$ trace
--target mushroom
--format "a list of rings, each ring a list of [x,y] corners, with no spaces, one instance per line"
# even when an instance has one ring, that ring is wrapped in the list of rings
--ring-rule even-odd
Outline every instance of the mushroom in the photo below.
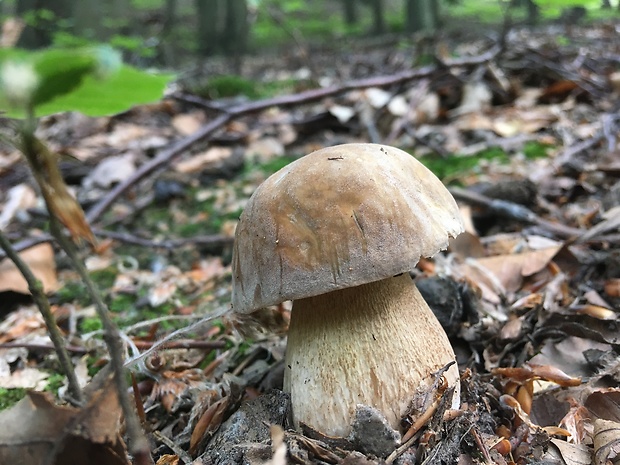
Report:
[[[459,376],[454,353],[444,331],[418,291],[409,274],[421,257],[429,257],[446,248],[450,239],[464,231],[456,202],[445,187],[431,172],[408,153],[392,147],[373,144],[346,144],[319,150],[297,160],[275,173],[259,186],[247,203],[236,230],[232,269],[233,275],[232,308],[234,312],[245,313],[293,299],[285,363],[284,388],[291,396],[293,422],[297,428],[301,422],[326,435],[347,437],[357,404],[378,408],[394,429],[400,429],[400,422],[415,394],[430,390],[438,371],[452,363],[443,375],[449,386],[458,387]]]

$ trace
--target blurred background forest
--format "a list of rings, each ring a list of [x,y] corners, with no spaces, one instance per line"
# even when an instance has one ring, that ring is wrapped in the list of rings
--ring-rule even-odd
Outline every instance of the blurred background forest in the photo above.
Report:
[[[67,46],[106,42],[122,50],[128,62],[137,66],[182,69],[198,64],[206,57],[227,57],[226,67],[237,74],[243,74],[243,57],[274,55],[303,62],[315,48],[329,46],[343,48],[357,43],[361,39],[368,41],[389,38],[398,46],[416,34],[428,35],[447,32],[484,33],[507,24],[571,24],[620,16],[620,3],[612,0],[320,0],[309,2],[298,0],[54,0],[16,0],[0,2],[1,18],[19,17],[26,26],[17,46],[27,48],[38,48],[52,45]]]

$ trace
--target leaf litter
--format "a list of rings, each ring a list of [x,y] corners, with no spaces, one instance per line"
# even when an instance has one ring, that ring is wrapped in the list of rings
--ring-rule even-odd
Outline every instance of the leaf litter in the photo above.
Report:
[[[616,463],[620,447],[620,394],[618,317],[620,263],[617,75],[607,71],[617,65],[618,41],[613,22],[567,32],[569,45],[560,45],[555,31],[509,31],[503,51],[486,41],[466,42],[453,50],[463,57],[438,67],[407,69],[412,50],[352,50],[336,71],[332,68],[337,50],[316,58],[312,70],[325,69],[326,77],[313,77],[331,87],[310,89],[251,111],[255,102],[210,100],[191,95],[189,86],[160,103],[136,108],[115,117],[92,119],[69,114],[44,118],[39,137],[60,154],[59,169],[70,188],[63,200],[77,199],[87,210],[121,186],[124,194],[90,217],[95,236],[111,237],[87,257],[93,273],[100,273],[107,300],[123,330],[143,423],[151,437],[155,463],[402,463],[512,463],[595,464]],[[263,310],[250,321],[229,318],[231,245],[236,219],[252,192],[269,174],[297,157],[329,144],[370,141],[403,146],[430,165],[443,164],[441,175],[461,205],[468,232],[455,241],[447,253],[420,263],[412,273],[421,288],[432,289],[431,305],[441,321],[447,321],[462,374],[462,405],[453,411],[439,398],[407,443],[384,455],[359,446],[377,438],[360,428],[355,443],[305,430],[304,435],[287,428],[288,397],[281,392],[286,330],[290,305]],[[102,464],[128,463],[113,388],[94,380],[84,407],[57,405],[41,391],[54,372],[54,355],[40,317],[20,295],[29,293],[5,259],[0,265],[0,285],[6,298],[0,330],[0,390],[22,385],[35,389],[1,416],[22,426],[0,434],[0,456],[12,459],[26,446],[34,462],[44,455],[64,461],[67,441],[76,445],[70,463],[83,463],[80,454],[97,448]],[[88,371],[95,372],[107,363],[96,322],[62,257],[33,249],[46,218],[31,197],[32,188],[24,166],[8,147],[0,155],[3,229],[37,259],[33,271],[45,284],[77,365],[88,354]],[[152,169],[145,167],[175,143],[183,149]],[[79,217],[78,234],[89,237]],[[211,123],[203,138],[193,136]]]

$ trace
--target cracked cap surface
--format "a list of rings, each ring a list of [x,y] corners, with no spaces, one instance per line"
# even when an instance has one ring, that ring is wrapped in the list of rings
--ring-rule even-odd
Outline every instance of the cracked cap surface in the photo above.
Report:
[[[376,144],[345,144],[319,150],[297,160],[272,175],[254,192],[242,214],[236,230],[232,264],[233,280],[232,302],[234,312],[246,313],[285,301],[304,298],[384,279],[411,270],[422,257],[429,257],[446,248],[450,237],[455,237],[464,230],[456,202],[440,180],[412,156],[400,149]]]

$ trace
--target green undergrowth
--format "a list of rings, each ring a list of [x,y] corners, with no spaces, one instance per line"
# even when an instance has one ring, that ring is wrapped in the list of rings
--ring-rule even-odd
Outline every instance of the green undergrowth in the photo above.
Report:
[[[27,390],[22,388],[4,388],[0,387],[0,411],[8,408],[14,405],[26,395]]]
[[[212,76],[202,79],[195,79],[184,84],[190,92],[206,99],[215,100],[219,99],[243,96],[253,100],[270,98],[276,96],[295,92],[301,88],[307,87],[309,83],[305,81],[291,78],[287,79],[268,81],[252,80],[236,75],[221,75],[219,76]]]
[[[511,161],[511,156],[499,148],[491,148],[473,155],[464,156],[456,154],[445,157],[440,157],[434,154],[418,157],[418,160],[431,170],[435,175],[441,179],[448,180],[478,169],[483,163],[487,163],[491,161],[502,164],[506,164]],[[299,158],[298,156],[291,155],[275,158],[269,161],[246,166],[246,174],[258,169],[267,176],[275,172]],[[536,142],[528,142],[523,147],[522,152],[526,159],[534,159],[546,157],[550,146]]]
[[[503,164],[509,163],[511,159],[511,155],[499,148],[491,148],[470,156],[452,155],[445,157],[439,157],[435,155],[424,155],[418,159],[439,178],[447,181],[466,173],[478,170],[483,163],[493,162]],[[526,143],[523,149],[523,153],[526,159],[532,159],[541,158],[547,156],[548,146],[534,142]]]
[[[102,294],[105,302],[112,315],[113,321],[121,328],[127,327],[137,323],[175,314],[178,307],[187,304],[188,297],[179,292],[170,301],[154,307],[149,304],[147,297],[149,285],[139,285],[136,291],[131,293],[112,292],[112,288],[117,275],[122,272],[114,265],[105,269],[93,272],[89,274]],[[70,303],[82,308],[91,305],[92,301],[85,287],[81,281],[68,281],[52,298],[53,302],[57,304],[65,304]],[[83,334],[102,330],[103,326],[98,316],[83,316],[78,322],[79,331]],[[181,320],[160,321],[159,326],[159,331],[171,331],[187,324]],[[209,296],[194,296],[200,298],[205,298]],[[145,327],[144,332],[149,329]]]

